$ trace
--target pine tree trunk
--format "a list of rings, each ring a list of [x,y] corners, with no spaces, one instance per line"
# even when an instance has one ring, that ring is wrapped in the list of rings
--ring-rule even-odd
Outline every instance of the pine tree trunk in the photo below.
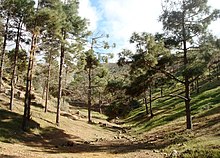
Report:
[[[60,106],[62,94],[62,75],[64,60],[64,54],[65,50],[63,42],[61,45],[61,49],[60,62],[59,78],[58,89],[58,96],[57,107],[56,122],[57,126],[61,125],[60,124]],[[65,36],[64,39],[65,41]]]
[[[17,31],[16,44],[14,58],[13,68],[12,68],[13,70],[12,71],[11,86],[11,90],[10,103],[10,107],[9,107],[12,112],[13,106],[14,96],[14,92],[16,81],[17,67],[17,63],[19,50],[20,38],[20,34],[22,25],[21,22],[18,24]]]
[[[145,97],[144,100],[145,107],[146,111],[146,115],[150,114],[149,113],[148,106],[147,97]]]
[[[196,82],[196,89],[197,95],[199,92],[199,87],[200,89],[199,84],[199,79],[197,79]]]
[[[3,76],[4,64],[5,52],[7,41],[8,30],[9,20],[9,15],[8,15],[5,26],[4,39],[3,44],[1,57],[0,70],[0,93],[2,90],[2,80]]]
[[[149,94],[149,98],[150,110],[150,114],[152,118],[154,115],[152,109],[152,89],[150,85]]]
[[[32,52],[32,56],[30,56],[31,58],[30,77],[29,87],[29,91],[30,95],[29,93],[28,104],[28,110],[27,117],[29,121],[30,119],[31,114],[30,116],[31,107],[32,93],[32,82],[34,67],[34,60],[35,52],[35,48],[37,37],[36,37],[32,40],[34,40],[34,46]]]
[[[50,78],[51,64],[51,55],[52,57],[51,53],[51,51],[49,55],[48,71],[46,85],[46,91],[45,106],[45,114],[47,112],[48,108],[48,102],[49,94],[50,82]]]
[[[184,78],[185,94],[185,100],[186,116],[186,125],[187,129],[192,129],[192,121],[191,114],[190,99],[191,101],[190,96],[190,84],[188,74],[185,74]],[[183,47],[184,59],[184,63],[185,69],[188,65],[187,48],[187,46],[186,32],[185,25],[185,11],[183,12],[182,21],[182,27],[183,43]]]
[[[28,121],[30,118],[30,112],[31,96],[31,87],[32,77],[34,61],[34,55],[35,51],[36,39],[37,39],[36,34],[33,34],[32,37],[31,47],[29,59],[28,66],[26,82],[26,90],[25,94],[24,109],[23,120],[22,124],[22,128],[25,132],[28,126]]]
[[[88,80],[89,78],[88,83],[88,122],[91,123],[91,68],[89,68],[88,75]]]

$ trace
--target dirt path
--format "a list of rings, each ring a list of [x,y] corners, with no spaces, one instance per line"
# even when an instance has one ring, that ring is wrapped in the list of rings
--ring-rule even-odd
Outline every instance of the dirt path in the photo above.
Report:
[[[70,144],[70,146],[57,147],[57,146],[51,147],[53,146],[39,146],[36,144],[29,145],[19,144],[14,144],[2,143],[0,149],[0,157],[17,158],[29,158],[33,157],[40,158],[91,158],[162,158],[163,156],[162,154],[146,149],[134,149],[138,147],[136,146],[125,144],[109,142],[101,142],[103,143],[89,144]]]
[[[52,123],[50,126],[44,127],[37,132],[29,133],[18,133],[19,135],[18,140],[12,141],[7,142],[9,143],[0,142],[0,157],[13,158],[29,158],[33,157],[40,158],[103,158],[149,158],[162,158],[164,153],[160,153],[159,150],[154,150],[154,146],[152,144],[145,142],[136,140],[135,138],[127,134],[122,132],[120,128],[113,127],[112,124],[101,123],[99,122],[96,124],[88,124],[85,119],[76,120],[72,120],[66,117],[63,117],[61,127],[52,126]],[[49,124],[50,124],[48,120],[43,120]],[[13,140],[17,137],[16,136],[12,136]]]
[[[38,99],[38,104],[32,107],[32,121],[38,128],[33,128],[30,132],[26,133],[20,130],[20,123],[22,119],[23,103],[21,100],[15,100],[14,112],[7,111],[7,107],[8,97],[4,96],[1,96],[0,113],[1,111],[0,122],[0,131],[5,132],[0,134],[0,157],[7,158],[81,158],[153,158],[162,158],[164,154],[156,150],[154,146],[146,141],[139,141],[125,132],[116,124],[107,122],[103,115],[96,113],[92,113],[94,124],[88,124],[86,116],[88,111],[82,109],[80,112],[80,116],[77,120],[73,117],[78,109],[70,109],[65,113],[61,115],[61,124],[58,128],[54,123],[56,116],[54,107],[51,107],[48,113],[44,113],[44,110],[41,105],[40,99]]]

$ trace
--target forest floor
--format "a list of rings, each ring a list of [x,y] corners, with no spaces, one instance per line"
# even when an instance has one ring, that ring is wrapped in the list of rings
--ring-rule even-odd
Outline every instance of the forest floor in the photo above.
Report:
[[[164,153],[153,144],[150,143],[146,140],[138,140],[138,136],[133,136],[129,134],[125,128],[113,123],[107,122],[105,116],[95,112],[92,113],[92,124],[87,124],[86,110],[74,107],[66,107],[62,109],[66,110],[61,112],[60,126],[59,127],[55,125],[56,112],[55,105],[51,102],[48,113],[44,113],[43,101],[38,95],[34,101],[33,99],[31,117],[32,119],[30,125],[31,129],[27,132],[23,132],[21,129],[22,116],[23,110],[23,99],[15,99],[13,110],[13,112],[8,110],[9,102],[9,97],[5,94],[0,94],[0,157],[13,158],[28,158],[32,157],[37,158],[101,158],[128,158],[132,157],[137,158],[159,158],[164,157]]]
[[[172,105],[165,107],[162,103],[160,109],[158,104],[158,108],[153,118],[146,116],[144,110],[140,109],[134,110],[132,115],[126,119],[122,120],[114,120],[111,122],[106,121],[107,117],[97,112],[92,112],[92,124],[87,123],[87,110],[76,106],[70,106],[66,103],[61,106],[60,126],[55,125],[56,113],[56,99],[51,99],[49,103],[48,113],[44,113],[44,100],[38,94],[34,94],[36,98],[32,100],[30,128],[29,132],[23,132],[21,128],[24,103],[22,97],[14,100],[14,104],[13,111],[8,110],[9,104],[9,95],[0,92],[0,157],[11,158],[28,158],[32,157],[37,158],[159,158],[176,156],[183,157],[182,154],[187,157],[200,157],[204,158],[208,157],[212,158],[220,156],[220,111],[219,96],[220,87],[202,93],[195,98],[194,105],[199,107],[204,104],[206,108],[201,108],[200,112],[194,115],[193,122],[193,130],[186,130],[185,123],[184,109],[180,109],[178,100],[170,100],[164,101],[161,103],[170,102],[179,106],[172,107]],[[212,107],[207,104],[207,99],[212,105]]]

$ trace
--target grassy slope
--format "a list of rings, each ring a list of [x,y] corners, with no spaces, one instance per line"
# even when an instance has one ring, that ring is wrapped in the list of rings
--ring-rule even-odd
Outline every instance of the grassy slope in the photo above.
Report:
[[[132,127],[132,130],[134,134],[140,135],[141,139],[147,140],[154,143],[169,152],[175,149],[183,153],[182,156],[191,157],[195,156],[196,157],[220,157],[220,81],[213,81],[215,82],[205,84],[200,90],[199,94],[192,93],[192,98],[191,105],[193,120],[193,126],[194,126],[192,131],[186,130],[185,119],[185,108],[183,100],[176,98],[164,98],[153,102],[153,111],[155,115],[153,118],[145,115],[145,107],[141,107],[131,112],[128,117],[124,120],[127,125]]]
[[[180,152],[185,153],[184,156],[192,157],[192,155],[200,154],[196,157],[214,157],[214,155],[219,158],[220,150],[220,85],[220,81],[215,81],[215,82],[204,85],[199,94],[192,94],[192,105],[193,123],[194,127],[193,131],[185,130],[185,110],[183,100],[176,98],[165,98],[158,100],[153,103],[153,110],[155,115],[152,119],[145,115],[145,108],[142,107],[131,112],[129,116],[124,120],[127,125],[132,126],[131,131],[132,136],[138,137],[138,143],[146,148],[153,149],[160,149],[169,153],[174,149]],[[43,111],[43,102],[38,95],[35,103],[33,103],[32,110],[31,130],[27,133],[22,132],[20,129],[22,119],[23,107],[23,101],[15,99],[14,113],[7,110],[9,101],[9,97],[4,94],[0,94],[0,153],[3,146],[7,146],[11,144],[20,144],[19,148],[29,151],[33,150],[33,148],[24,149],[27,147],[34,147],[34,149],[40,153],[60,153],[65,155],[68,152],[76,152],[78,151],[67,151],[59,146],[68,141],[73,141],[81,145],[78,153],[88,153],[92,150],[97,151],[102,146],[92,146],[84,144],[84,142],[94,140],[97,138],[104,138],[112,140],[116,133],[109,130],[104,130],[98,125],[90,125],[86,123],[86,117],[79,120],[72,120],[66,117],[61,116],[61,127],[56,127],[54,123],[55,121],[55,103],[50,102],[49,112],[46,115]],[[95,122],[103,121],[106,117],[97,113],[92,113]],[[71,109],[67,107],[65,110],[70,114],[74,114],[77,110],[76,108]],[[87,115],[87,111],[80,108],[80,113],[85,116]],[[46,155],[49,157],[53,157],[53,155]],[[59,148],[55,148],[58,144]]]

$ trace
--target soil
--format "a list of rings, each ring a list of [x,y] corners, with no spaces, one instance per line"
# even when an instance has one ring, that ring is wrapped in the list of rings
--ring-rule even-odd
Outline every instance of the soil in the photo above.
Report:
[[[91,124],[87,123],[86,113],[81,113],[77,117],[76,113],[77,109],[69,109],[68,112],[64,112],[61,116],[60,126],[58,127],[54,124],[55,120],[55,109],[51,108],[47,114],[43,113],[44,109],[40,106],[40,102],[38,99],[38,106],[32,106],[32,119],[40,126],[28,132],[14,131],[9,130],[9,138],[5,139],[7,141],[0,142],[0,157],[7,158],[83,158],[160,158],[164,157],[164,153],[158,149],[156,149],[154,145],[145,140],[141,140],[129,134],[126,129],[114,123],[111,123],[100,117],[93,116],[93,123]],[[15,104],[14,111],[22,116],[23,105],[21,101],[15,99]],[[1,98],[1,104],[0,109],[7,110],[8,103],[8,98]],[[13,118],[11,116],[0,120],[1,122],[5,121],[9,121]]]

